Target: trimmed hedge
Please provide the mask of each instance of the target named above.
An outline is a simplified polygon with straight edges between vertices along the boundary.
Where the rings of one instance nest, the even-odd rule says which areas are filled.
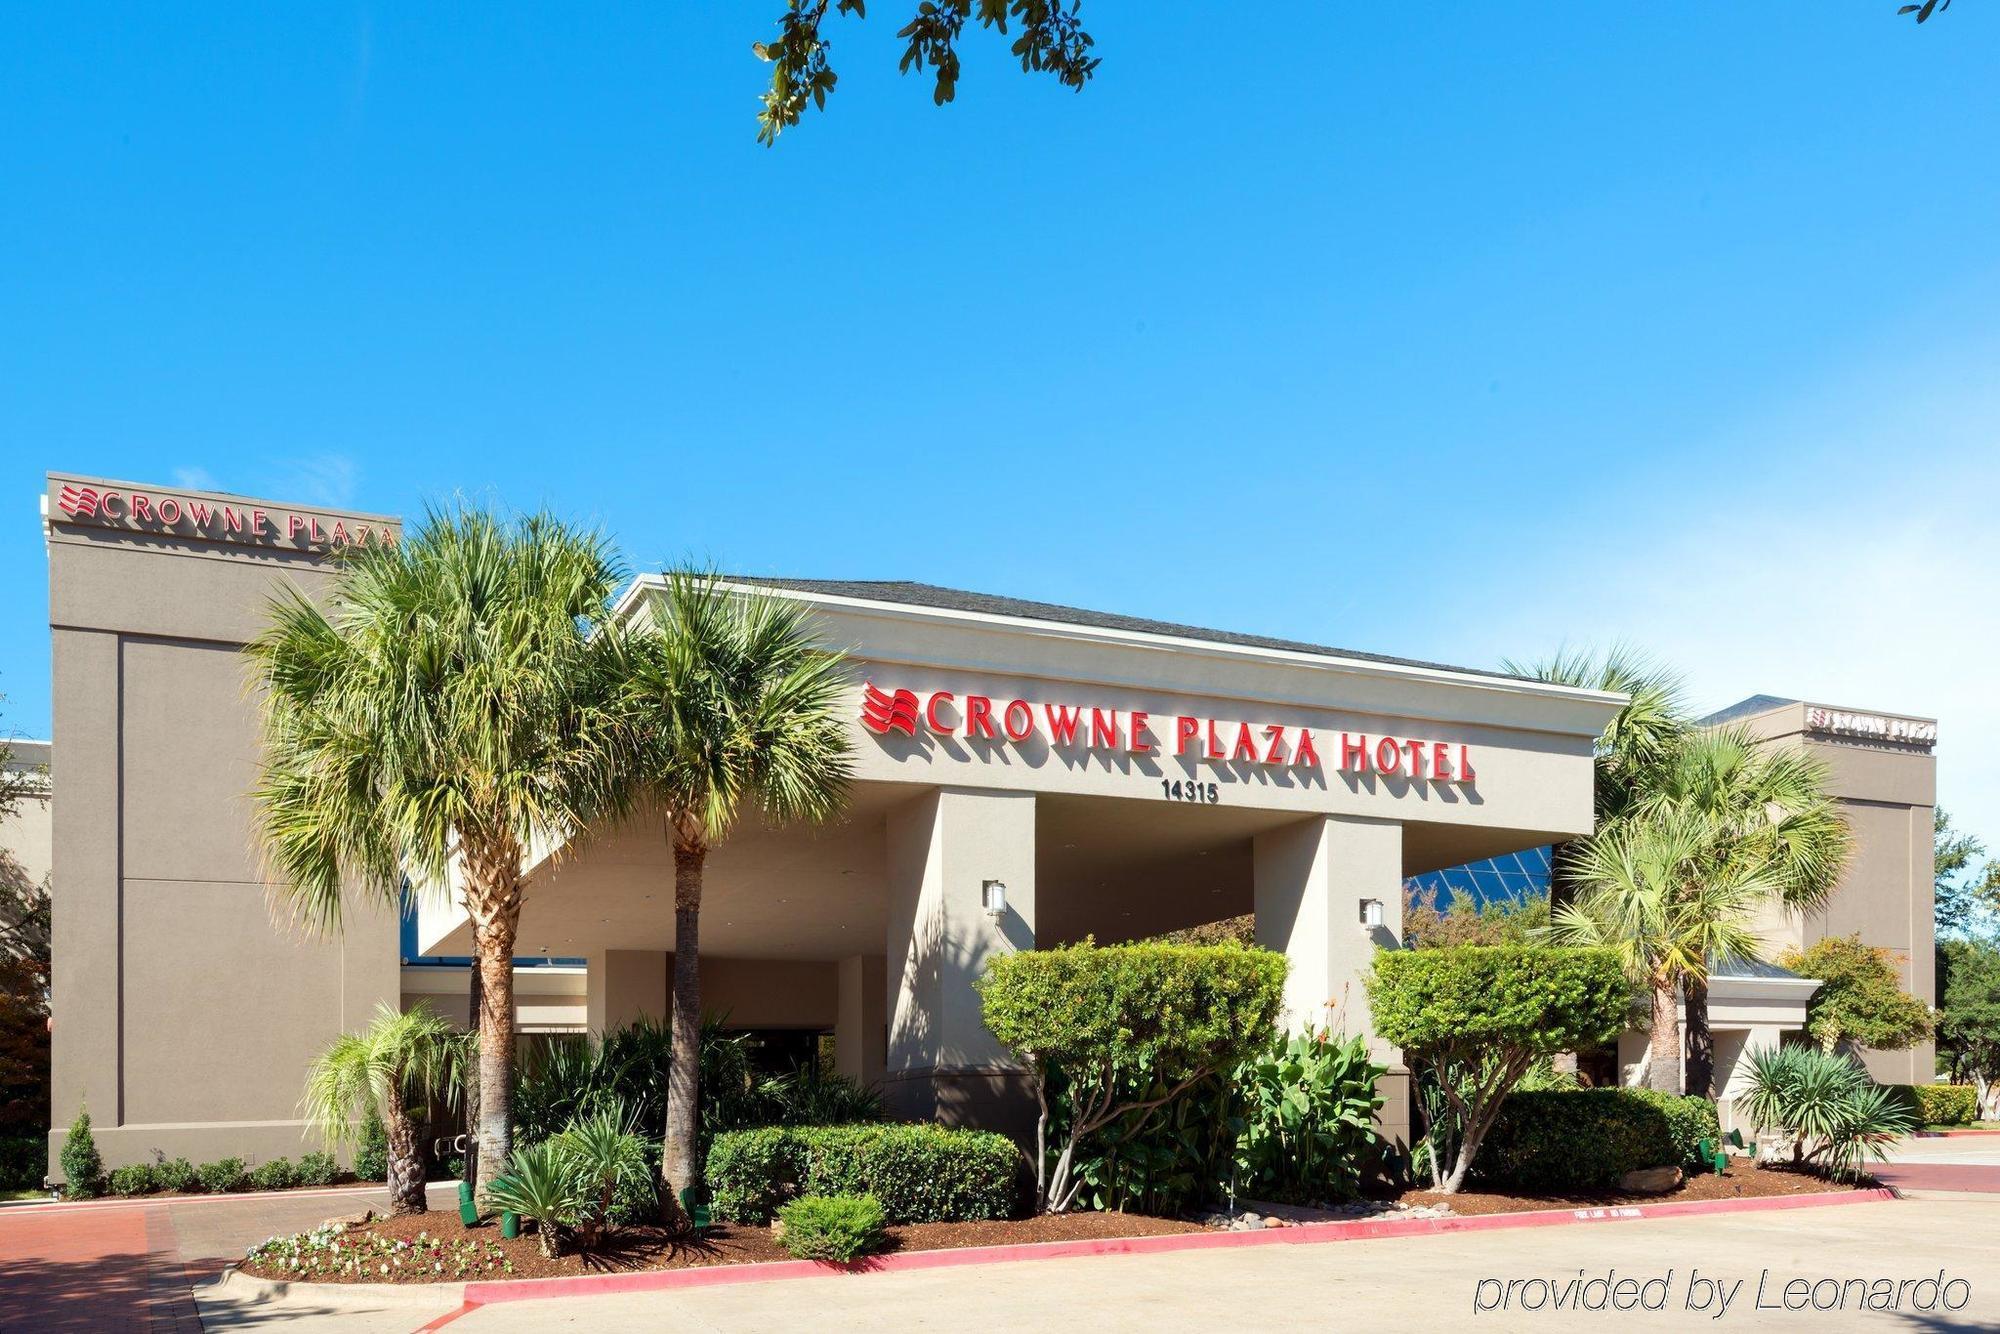
[[[708,1152],[706,1175],[713,1211],[722,1221],[765,1223],[782,1205],[801,1195],[871,1195],[880,1202],[889,1223],[976,1221],[1010,1217],[1016,1209],[1021,1154],[1008,1139],[995,1133],[921,1123],[765,1128],[717,1134]]]
[[[1977,1090],[1972,1085],[1924,1085],[1893,1084],[1884,1086],[1898,1105],[1904,1107],[1924,1125],[1966,1126],[1978,1119],[1979,1108]]]
[[[111,1194],[123,1197],[131,1197],[149,1194],[157,1188],[157,1178],[152,1164],[134,1163],[113,1169],[108,1178],[108,1188]]]
[[[1612,1088],[1572,1091],[1517,1092],[1505,1102],[1473,1168],[1473,1176],[1484,1184],[1552,1191],[1612,1188],[1626,1172],[1668,1165],[1693,1164],[1698,1140],[1719,1134],[1715,1104],[1698,1097],[1681,1097],[1642,1089]]]

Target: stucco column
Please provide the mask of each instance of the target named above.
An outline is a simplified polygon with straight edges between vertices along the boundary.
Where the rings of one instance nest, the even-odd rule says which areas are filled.
[[[995,955],[1034,946],[1035,894],[1035,795],[941,787],[890,811],[887,830],[888,916],[885,991],[889,1024],[883,1094],[886,1107],[896,1116],[970,1123],[1016,1131],[1032,1123],[1032,1094],[1011,1055],[984,1027],[974,983]],[[996,918],[988,914],[981,899],[989,881],[1005,885],[1006,910]]]
[[[834,1046],[836,1071],[866,1087],[881,1085],[886,1067],[887,1010],[888,994],[885,957],[878,955],[856,955],[840,960],[837,967],[838,995]]]
[[[588,1029],[595,1034],[626,1025],[643,1016],[663,1021],[667,1013],[666,1003],[669,954],[661,951],[627,950],[599,950],[587,954],[586,1021]]]
[[[1385,1135],[1407,1141],[1409,1136],[1408,1073],[1398,1049],[1374,1038],[1363,979],[1378,948],[1395,948],[1400,942],[1402,894],[1402,830],[1398,823],[1318,816],[1270,830],[1254,838],[1254,898],[1257,944],[1286,953],[1291,963],[1286,989],[1286,1022],[1293,1030],[1330,1026],[1337,1032],[1366,1034],[1374,1059],[1390,1069],[1378,1086],[1384,1104],[1378,1118]],[[1381,925],[1370,927],[1363,920],[1363,903],[1371,900],[1380,904]]]

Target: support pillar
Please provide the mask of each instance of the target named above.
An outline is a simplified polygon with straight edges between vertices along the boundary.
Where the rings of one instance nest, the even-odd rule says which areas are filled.
[[[834,1046],[836,1071],[866,1087],[880,1087],[886,1071],[887,1014],[888,990],[885,958],[880,955],[852,955],[837,964],[838,996]]]
[[[669,955],[661,951],[621,950],[598,950],[587,954],[586,1001],[586,1025],[592,1034],[627,1025],[644,1016],[664,1023],[667,1016]]]
[[[1386,1137],[1407,1142],[1410,1134],[1409,1077],[1399,1049],[1375,1039],[1363,981],[1378,948],[1399,947],[1402,909],[1402,832],[1400,824],[1321,815],[1267,831],[1253,840],[1256,943],[1289,957],[1285,1022],[1295,1031],[1311,1027],[1367,1036],[1372,1057],[1390,1070],[1377,1086],[1384,1103],[1377,1120]],[[1380,903],[1381,925],[1371,927],[1364,922],[1364,903]]]
[[[925,793],[888,814],[888,918],[885,993],[889,1026],[883,1101],[891,1114],[1023,1133],[1033,1125],[1033,1097],[1023,1070],[984,1026],[974,983],[995,955],[1034,947],[1035,895],[1035,795],[946,788]],[[982,904],[988,882],[1004,884],[1006,907],[996,918]]]

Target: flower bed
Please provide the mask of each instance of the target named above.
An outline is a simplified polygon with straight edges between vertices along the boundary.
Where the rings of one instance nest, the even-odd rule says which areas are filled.
[[[317,1282],[445,1282],[510,1277],[516,1272],[508,1251],[499,1242],[496,1229],[485,1234],[471,1234],[453,1224],[447,1232],[419,1227],[414,1236],[396,1235],[401,1229],[354,1227],[329,1223],[309,1232],[271,1238],[248,1250],[244,1270],[265,1278]]]

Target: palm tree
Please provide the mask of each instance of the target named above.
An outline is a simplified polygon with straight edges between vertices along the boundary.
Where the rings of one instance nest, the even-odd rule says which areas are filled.
[[[452,1107],[463,1082],[463,1067],[469,1055],[469,1036],[421,1005],[403,1013],[384,1003],[366,1031],[341,1035],[311,1065],[301,1106],[307,1123],[333,1143],[352,1142],[361,1123],[378,1115],[386,1129],[389,1149],[388,1181],[392,1212],[402,1215],[426,1211],[425,1176],[413,1111],[436,1096]]]
[[[503,1171],[511,1153],[510,1104],[515,1049],[512,958],[523,897],[523,866],[532,851],[573,841],[590,819],[615,807],[619,720],[612,691],[613,638],[590,635],[604,620],[619,571],[605,542],[542,516],[505,522],[479,510],[432,511],[400,544],[354,550],[322,607],[292,587],[274,596],[266,628],[247,648],[262,695],[262,772],[254,795],[269,880],[277,897],[309,930],[338,931],[344,894],[396,908],[405,882],[456,886],[471,921],[479,1034],[477,1148],[483,1170]]]
[[[1767,887],[1768,897],[1793,913],[1821,909],[1833,892],[1851,849],[1851,834],[1835,800],[1827,792],[1829,774],[1824,763],[1800,751],[1761,744],[1754,735],[1740,728],[1725,727],[1689,734],[1661,762],[1650,767],[1634,808],[1644,814],[1679,813],[1698,823],[1703,834],[1694,873],[1707,878],[1753,877]],[[1707,974],[1688,973],[1685,980],[1688,1091],[1709,1096],[1713,1079],[1713,1042],[1709,1027]]]
[[[1502,659],[1504,671],[1549,683],[1624,694],[1628,697],[1595,743],[1595,813],[1600,826],[1631,808],[1650,771],[1669,758],[1689,732],[1683,684],[1679,675],[1628,645],[1615,645],[1601,655],[1583,650],[1561,649],[1548,658],[1527,662]]]
[[[675,867],[675,941],[671,1054],[662,1171],[670,1199],[699,1184],[696,1144],[700,1028],[699,923],[705,860],[749,804],[780,821],[825,819],[841,809],[851,772],[849,734],[838,706],[847,684],[841,655],[821,648],[810,612],[794,600],[728,587],[711,575],[677,572],[650,602],[646,622],[626,639],[627,678],[637,735],[631,779],[635,798],[661,815]]]
[[[1649,994],[1651,1010],[1648,1082],[1656,1090],[1680,1093],[1679,998],[1689,978],[1705,982],[1711,961],[1758,958],[1761,945],[1753,924],[1758,909],[1772,891],[1769,883],[1747,866],[1732,865],[1712,874],[1702,861],[1710,833],[1702,821],[1681,811],[1667,811],[1649,815],[1631,814],[1614,821],[1580,845],[1574,869],[1579,896],[1556,908],[1549,933],[1560,944],[1609,947],[1618,952],[1629,977]]]

